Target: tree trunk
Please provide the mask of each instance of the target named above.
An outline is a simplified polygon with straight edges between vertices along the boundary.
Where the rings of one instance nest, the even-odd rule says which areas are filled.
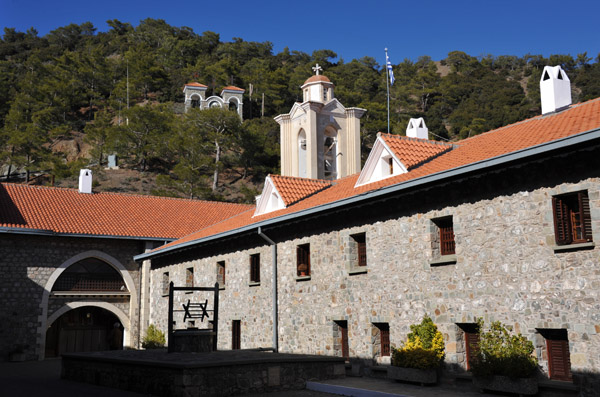
[[[221,149],[218,140],[215,140],[216,151],[215,162],[215,169],[213,179],[212,191],[215,192],[217,188],[219,175],[219,166]]]

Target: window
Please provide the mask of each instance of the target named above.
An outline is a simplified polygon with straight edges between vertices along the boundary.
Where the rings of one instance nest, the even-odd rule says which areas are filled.
[[[252,254],[254,255],[250,255],[250,282],[255,283],[260,283],[260,254]]]
[[[477,354],[479,347],[479,329],[477,323],[463,323],[461,324],[457,324],[459,328],[463,331],[464,343],[464,349],[466,366],[466,370],[470,371],[472,365],[477,358]]]
[[[555,238],[557,245],[565,245],[583,243],[592,241],[592,234],[589,199],[586,190],[580,192],[555,196],[552,198],[555,232]]]
[[[162,276],[162,284],[161,282],[162,295],[165,296],[169,294],[169,274],[168,272],[164,272]]]
[[[193,268],[187,268],[186,271],[186,284],[185,282],[186,287],[193,287],[194,285],[194,275]]]
[[[538,329],[541,335],[545,338],[547,353],[549,377],[550,379],[563,381],[572,381],[569,346],[567,329]]]
[[[334,321],[333,327],[334,345],[334,351],[337,355],[348,359],[349,357],[348,327],[346,320],[340,320],[338,321]]]
[[[232,350],[241,349],[241,320],[232,320]]]
[[[297,246],[297,276],[299,277],[310,276],[311,272],[310,263],[310,244],[305,244]]]
[[[367,266],[366,238],[365,233],[360,233],[351,236],[353,244],[352,245],[352,253],[356,255],[355,265],[359,267],[363,267]]]
[[[217,283],[218,281],[220,287],[224,289],[225,283],[225,261],[221,261],[217,262]]]
[[[442,256],[447,255],[451,255],[455,254],[455,244],[453,226],[452,217],[437,220],[436,223],[439,229],[440,249],[440,253]]]

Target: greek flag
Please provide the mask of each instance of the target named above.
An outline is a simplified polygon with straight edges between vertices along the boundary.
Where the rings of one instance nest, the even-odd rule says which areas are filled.
[[[387,68],[390,81],[390,85],[394,85],[393,84],[395,80],[393,72],[392,65],[389,59],[389,57],[386,50],[386,66]]]

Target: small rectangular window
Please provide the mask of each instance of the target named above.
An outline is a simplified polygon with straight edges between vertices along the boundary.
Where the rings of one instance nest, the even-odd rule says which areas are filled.
[[[219,283],[219,287],[223,288],[224,286],[225,288],[225,271],[226,273],[225,265],[225,261],[221,261],[217,262],[217,282]]]
[[[367,266],[367,261],[366,238],[366,233],[358,233],[360,234],[355,234],[351,236],[356,250],[356,258],[355,265],[361,267]]]
[[[592,231],[589,199],[586,191],[579,192],[561,195],[552,197],[552,201],[555,231],[555,238],[557,245],[565,245],[583,243],[592,241]]]
[[[311,272],[310,259],[310,244],[297,245],[297,276],[300,277],[306,276],[310,276]]]
[[[453,218],[450,216],[445,217],[432,220],[435,226],[435,228],[438,236],[434,236],[434,240],[438,243],[439,247],[439,251],[438,255],[444,256],[449,255],[455,255],[455,239],[453,223]]]
[[[194,275],[193,268],[187,268],[186,271],[186,287],[193,287],[194,285]]]
[[[348,325],[346,320],[340,320],[338,321],[334,321],[333,327],[334,335],[334,350],[337,356],[343,357],[347,359],[349,358],[349,350],[348,329]]]
[[[252,254],[254,255],[250,255],[250,282],[257,283],[261,282],[260,281],[260,254]]]
[[[161,282],[162,295],[165,296],[169,294],[169,274],[168,272],[164,272],[162,275],[162,284]]]

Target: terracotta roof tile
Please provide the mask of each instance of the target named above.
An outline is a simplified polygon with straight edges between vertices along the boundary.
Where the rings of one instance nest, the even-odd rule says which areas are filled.
[[[186,86],[196,87],[205,88],[209,88],[205,85],[201,84],[197,82],[191,82],[186,84],[184,85]]]
[[[58,233],[93,235],[128,236],[160,238],[178,238],[253,208],[249,205],[158,197],[109,193],[97,193],[91,194],[79,193],[77,189],[69,189],[2,183],[0,187],[0,227],[24,228],[46,230]]]
[[[380,134],[381,137],[388,146],[409,170],[431,159],[452,149],[454,145],[440,142],[389,134]]]
[[[233,86],[227,86],[222,89],[223,90],[227,90],[238,91],[245,92],[245,90],[241,88]]]
[[[310,83],[319,82],[324,82],[331,83],[330,79],[327,77],[323,75],[313,75],[306,80],[303,85]]]
[[[568,109],[551,115],[539,116],[494,130],[456,143],[455,148],[436,157],[405,173],[376,182],[355,187],[359,174],[355,174],[336,181],[328,188],[317,192],[281,210],[254,217],[252,211],[243,212],[224,221],[208,227],[162,247],[157,250],[200,239],[219,233],[229,231],[255,223],[341,200],[402,182],[415,179],[488,159],[591,130],[600,128],[600,98],[580,104],[574,105]]]
[[[324,180],[301,178],[277,175],[270,175],[271,179],[277,190],[281,195],[286,207],[312,194],[331,186],[331,182]]]

